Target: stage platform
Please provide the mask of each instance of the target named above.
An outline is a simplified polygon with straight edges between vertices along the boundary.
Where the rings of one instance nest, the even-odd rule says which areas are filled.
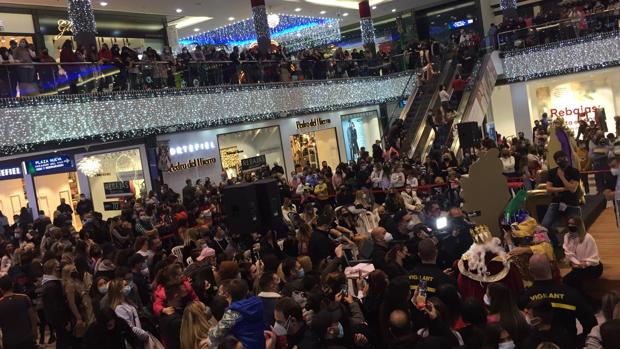
[[[604,267],[604,271],[601,278],[591,283],[587,287],[587,292],[592,296],[598,299],[611,290],[620,290],[620,232],[616,224],[614,208],[604,208],[601,213],[593,222],[588,231],[596,239],[600,257]],[[563,274],[570,270],[562,268]],[[584,218],[587,216],[584,211]]]

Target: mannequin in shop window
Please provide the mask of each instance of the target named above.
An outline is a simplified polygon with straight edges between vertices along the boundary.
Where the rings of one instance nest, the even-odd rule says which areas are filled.
[[[349,134],[350,146],[351,155],[354,160],[358,157],[359,149],[358,143],[357,140],[357,131],[353,122],[350,122],[350,125],[348,129]]]

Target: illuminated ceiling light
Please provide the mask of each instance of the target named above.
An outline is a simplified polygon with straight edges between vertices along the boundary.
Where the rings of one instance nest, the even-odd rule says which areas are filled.
[[[77,164],[78,170],[88,177],[92,177],[97,176],[101,171],[102,165],[100,159],[95,157],[83,157]]]
[[[179,8],[177,8],[176,11],[176,13],[181,13],[183,10]]]
[[[295,8],[294,10],[295,12],[299,12],[303,9],[299,8]]]
[[[344,17],[345,17],[349,15],[350,14],[346,12],[341,15]]]
[[[99,3],[101,4],[100,5],[103,7],[107,6],[109,4],[107,2],[103,1]]]
[[[321,10],[320,13],[321,14],[326,14],[326,11],[325,10]]]
[[[280,22],[280,16],[276,14],[270,14],[267,16],[267,20],[269,28],[273,29],[273,28],[277,27]]]
[[[195,33],[196,32],[200,31],[200,28],[195,28],[193,29]]]
[[[213,19],[212,17],[198,16],[186,16],[179,19],[172,21],[168,23],[169,26],[173,26],[177,29],[180,29],[197,25],[197,24]]]
[[[228,21],[234,21],[235,19],[235,17],[230,17],[229,16]]]

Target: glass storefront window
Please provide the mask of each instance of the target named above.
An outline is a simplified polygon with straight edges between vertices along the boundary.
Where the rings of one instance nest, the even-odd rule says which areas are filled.
[[[377,141],[381,141],[381,135],[377,110],[365,112],[345,115],[341,117],[344,136],[345,148],[348,160],[358,160],[360,148],[364,147],[367,152],[372,152],[372,145]]]
[[[90,188],[91,198],[96,212],[102,212],[104,220],[119,215],[121,211],[116,209],[118,206],[113,204],[123,200],[134,198],[138,199],[146,194],[146,189],[140,151],[136,149],[125,150],[88,156],[100,161],[100,168],[96,175],[88,178]]]
[[[242,174],[243,170],[251,170],[263,163],[271,167],[276,163],[284,167],[284,160],[279,126],[268,127],[249,130],[218,135],[218,141],[223,171],[226,171],[228,178],[235,178]],[[256,159],[256,161],[248,161],[252,159]]]
[[[303,168],[313,168],[320,169],[322,161],[326,161],[331,168],[336,168],[340,161],[336,131],[336,127],[323,130],[310,132],[291,136],[291,144],[294,164],[296,168],[300,166]]]

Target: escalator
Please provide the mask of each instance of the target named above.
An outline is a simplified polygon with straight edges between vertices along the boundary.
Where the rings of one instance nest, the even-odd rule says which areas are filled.
[[[455,57],[449,57],[443,64],[440,74],[437,74],[431,81],[424,85],[417,85],[401,114],[403,134],[400,147],[401,154],[407,154],[409,157],[420,158],[425,150],[425,146],[434,132],[432,127],[427,121],[427,116],[430,112],[438,109],[440,105],[439,93],[441,85],[450,86],[457,69],[457,62]]]

